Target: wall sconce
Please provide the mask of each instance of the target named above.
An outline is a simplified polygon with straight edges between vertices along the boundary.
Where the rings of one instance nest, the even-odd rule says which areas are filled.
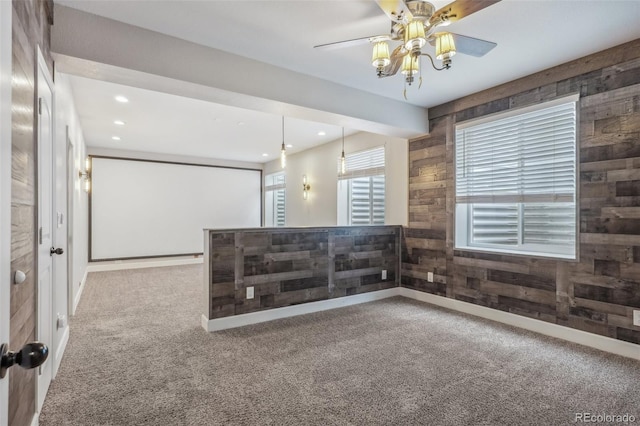
[[[308,193],[310,190],[310,185],[308,184],[307,177],[306,175],[303,175],[303,199],[306,200],[308,199]]]
[[[79,173],[79,178],[84,181],[84,189],[87,194],[90,190],[91,182],[91,161],[89,157],[88,156],[85,160],[85,169],[84,171],[80,170]]]

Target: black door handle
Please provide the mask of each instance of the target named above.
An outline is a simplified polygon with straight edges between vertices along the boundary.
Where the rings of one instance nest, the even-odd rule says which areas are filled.
[[[51,247],[50,250],[50,255],[52,256],[53,254],[62,255],[64,252],[65,251],[61,248],[57,248]]]
[[[48,347],[44,344],[39,342],[32,342],[23,346],[21,350],[17,352],[8,351],[8,345],[4,344],[0,345],[0,379],[5,377],[8,368],[16,364],[21,366],[22,368],[29,369],[38,367],[46,361],[49,351]]]

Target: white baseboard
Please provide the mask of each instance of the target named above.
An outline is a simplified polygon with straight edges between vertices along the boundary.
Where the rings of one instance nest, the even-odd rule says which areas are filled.
[[[39,424],[39,412],[36,412],[33,417],[32,419],[31,426],[38,426]]]
[[[195,258],[157,259],[159,260],[151,259],[146,260],[146,259],[127,261],[116,261],[94,262],[90,264],[87,268],[89,272],[96,272],[120,270],[135,269],[157,267],[174,266],[196,264],[203,264],[203,256]]]
[[[88,273],[89,271],[87,266],[84,273],[77,293],[73,302],[73,305],[71,315],[75,315],[76,310],[78,305],[81,298],[82,293],[85,287],[86,282]]]
[[[513,326],[574,343],[630,358],[640,360],[640,345],[635,344],[575,329],[474,304],[402,287],[389,289],[338,298],[279,308],[263,311],[209,320],[204,314],[201,318],[201,325],[208,332],[218,331],[294,316],[374,301],[396,296],[401,296],[423,302]]]
[[[278,308],[257,312],[238,315],[208,320],[205,315],[202,315],[202,325],[205,330],[209,332],[218,331],[284,318],[316,312],[369,302],[383,299],[399,295],[399,287],[332,299],[331,299]]]
[[[607,352],[638,360],[640,360],[640,345],[635,344],[563,326],[486,307],[406,288],[399,288],[400,295],[409,298],[465,313],[524,329],[567,341],[579,344]]]
[[[68,322],[64,330],[63,335],[58,348],[57,349],[53,361],[52,379],[55,379],[59,368],[69,339],[70,333]]]

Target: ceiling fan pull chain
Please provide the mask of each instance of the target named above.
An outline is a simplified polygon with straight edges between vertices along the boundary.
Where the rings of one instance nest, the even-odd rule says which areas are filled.
[[[421,58],[422,57],[418,56],[418,61],[420,62],[419,71],[419,84],[418,89],[420,89],[423,81],[422,75],[422,71]]]

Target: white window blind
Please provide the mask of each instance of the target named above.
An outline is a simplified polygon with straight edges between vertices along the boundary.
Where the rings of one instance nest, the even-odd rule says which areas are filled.
[[[385,208],[385,176],[373,176],[367,177],[354,178],[350,180],[350,224],[355,226],[377,224],[384,224]]]
[[[345,174],[341,174],[341,168],[340,161],[338,158],[338,179],[350,179],[356,177],[373,176],[384,175],[385,171],[385,150],[384,146],[349,154],[345,157],[346,169]]]
[[[381,146],[376,148],[346,155],[346,172],[342,174],[340,168],[340,161],[338,158],[338,191],[339,223],[356,226],[384,224],[385,216],[385,147]]]
[[[265,226],[281,227],[286,225],[286,177],[284,173],[278,173],[265,176]]]
[[[510,112],[502,116],[459,125],[456,129],[456,243],[457,247],[493,247],[511,252],[542,253],[564,257],[575,257],[576,229],[576,100],[557,101],[518,113]]]

